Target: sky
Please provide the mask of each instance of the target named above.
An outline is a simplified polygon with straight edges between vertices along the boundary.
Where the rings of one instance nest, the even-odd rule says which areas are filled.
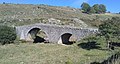
[[[85,2],[91,5],[91,6],[95,4],[104,4],[106,7],[108,12],[109,11],[113,13],[117,13],[120,12],[120,0],[0,0],[0,3],[6,2],[7,3],[22,4],[44,4],[56,6],[68,6],[76,8],[80,8],[81,4],[84,2]]]

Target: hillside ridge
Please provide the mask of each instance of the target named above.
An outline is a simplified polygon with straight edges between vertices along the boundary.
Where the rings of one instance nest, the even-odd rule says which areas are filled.
[[[13,25],[17,26],[29,24],[41,23],[45,23],[46,25],[46,23],[51,24],[64,25],[77,26],[81,27],[81,23],[82,21],[82,25],[84,21],[84,26],[88,24],[88,26],[93,26],[95,24],[100,24],[95,22],[96,19],[100,22],[107,19],[112,17],[115,16],[120,16],[120,15],[112,14],[88,14],[82,13],[82,11],[80,9],[76,8],[69,7],[55,6],[41,4],[37,5],[29,4],[0,4],[0,24],[11,25],[9,26]],[[53,21],[49,22],[50,20],[54,20]],[[76,19],[78,20],[75,20]]]

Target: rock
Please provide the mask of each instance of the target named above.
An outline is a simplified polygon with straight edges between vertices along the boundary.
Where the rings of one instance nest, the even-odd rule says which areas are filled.
[[[60,24],[61,21],[53,18],[51,18],[47,20],[50,22],[48,23],[53,24]]]
[[[88,25],[83,21],[76,18],[74,18],[73,21],[81,24],[82,27],[88,27]]]

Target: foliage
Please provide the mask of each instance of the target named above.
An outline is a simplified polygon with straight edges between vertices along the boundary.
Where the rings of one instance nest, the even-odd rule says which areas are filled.
[[[83,3],[81,6],[82,9],[84,13],[87,13],[90,9],[90,5],[87,3]]]
[[[94,7],[91,7],[89,13],[96,13],[96,9],[95,11]]]
[[[92,35],[90,36],[85,38],[84,41],[91,42],[95,42],[99,39],[95,36],[97,35]]]
[[[99,5],[100,13],[105,13],[106,11],[106,6],[102,4]]]
[[[106,6],[102,4],[98,5],[100,4],[96,4],[94,5],[93,6],[94,10],[95,8],[96,13],[105,13],[106,11]]]
[[[111,20],[109,19],[104,22],[104,23],[99,26],[100,35],[105,37],[107,41],[111,41],[113,39],[111,38],[116,38],[116,36],[119,40],[120,38],[120,18],[118,17],[113,17]]]
[[[101,13],[105,13],[106,11],[106,6],[102,4],[98,5],[100,4],[94,4],[91,8],[90,5],[87,3],[83,3],[81,6],[83,11],[85,12],[83,13],[99,13],[97,14]]]
[[[104,21],[104,23],[102,23],[99,27],[99,34],[94,35],[96,36],[93,35],[88,37],[83,40],[83,44],[82,42],[79,46],[85,49],[89,49],[87,50],[91,49],[95,49],[94,48],[96,49],[102,47],[100,48],[105,48],[106,50],[106,42],[108,44],[108,48],[111,42],[113,46],[114,43],[114,45],[119,46],[120,40],[120,18],[118,17],[114,17],[111,19],[107,19],[109,20]],[[100,46],[97,46],[98,45]]]
[[[102,48],[98,45],[101,45],[97,43],[98,39],[99,38],[95,36],[97,35],[92,35],[90,36],[89,36],[83,39],[82,43],[78,44],[78,46],[84,49],[89,50],[93,49],[97,49]]]
[[[95,8],[96,13],[100,13],[99,4],[94,4],[96,5],[93,5],[94,10]]]
[[[2,45],[6,44],[13,43],[16,38],[16,33],[14,28],[6,26],[0,25],[0,32],[1,30],[0,35],[0,42]]]
[[[70,60],[69,60],[64,63],[66,64],[72,64],[74,63]]]

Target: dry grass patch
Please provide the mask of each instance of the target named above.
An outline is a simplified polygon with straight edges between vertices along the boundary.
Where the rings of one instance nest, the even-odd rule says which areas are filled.
[[[97,50],[98,49],[90,50],[91,51],[85,50],[80,48],[75,45],[63,46],[64,45],[52,44],[33,44],[23,43],[18,45],[12,44],[8,45],[0,46],[0,64],[64,64],[69,61],[70,63],[77,64],[85,64],[85,63],[87,64],[94,61],[102,61],[107,58],[110,54],[112,52],[107,51]]]

